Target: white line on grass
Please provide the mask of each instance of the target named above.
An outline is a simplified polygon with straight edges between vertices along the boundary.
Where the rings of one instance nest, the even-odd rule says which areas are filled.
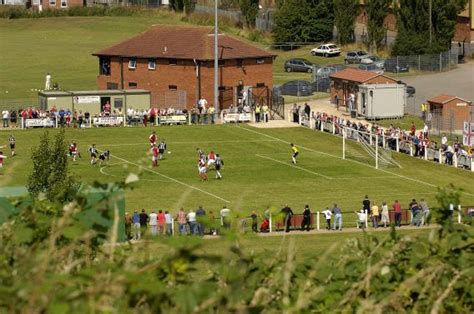
[[[376,169],[371,166],[355,160],[347,159],[342,160],[355,163],[383,172],[402,178],[408,180],[428,186],[436,188],[439,186],[429,183],[416,179],[402,175],[398,174],[382,169]],[[253,133],[262,135],[264,136],[286,144],[290,144],[290,142],[281,139],[270,135],[243,127],[237,125],[236,127]],[[297,146],[306,150],[335,158],[342,159],[342,157],[323,152],[299,145]],[[474,196],[474,194],[464,191],[460,192],[470,196]]]
[[[124,164],[124,162],[120,162],[118,163],[110,164],[102,166],[99,170],[101,174],[112,177],[117,177],[125,179],[125,177],[123,176],[116,175],[105,172],[105,168],[115,165],[119,165]],[[159,182],[170,182],[169,180],[153,179],[146,179],[140,178],[140,181],[144,181]]]
[[[187,187],[195,190],[212,197],[218,199],[227,203],[231,202],[227,200],[216,195],[196,187],[185,183],[183,182],[168,176],[160,173],[151,169],[150,169],[143,167],[143,170],[156,174],[176,183]],[[127,160],[123,158],[111,154],[110,156],[129,164],[134,165],[138,167],[142,166],[138,164]]]
[[[264,142],[277,142],[277,140],[273,140],[269,139],[267,140],[241,140],[219,141],[185,141],[171,142],[167,142],[168,146],[170,144],[209,144],[214,143],[218,144],[237,143],[243,143]],[[110,144],[101,144],[101,146],[108,147],[132,146],[145,146],[149,145],[149,143],[143,142],[139,143],[132,143]]]
[[[322,177],[329,180],[332,180],[333,178],[326,176],[316,172],[311,171],[301,167],[291,164],[283,162],[279,160],[275,159],[265,156],[257,154],[256,155],[256,156],[262,158],[270,160],[287,166],[298,169],[311,174]]]

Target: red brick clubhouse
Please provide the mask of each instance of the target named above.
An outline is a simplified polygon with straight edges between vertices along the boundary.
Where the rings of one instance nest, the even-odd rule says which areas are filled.
[[[213,28],[208,27],[154,26],[146,32],[108,48],[92,54],[99,57],[99,74],[97,79],[98,89],[143,89],[151,91],[151,104],[160,107],[174,106],[191,108],[202,96],[211,103],[213,98],[214,70],[213,56],[214,40]],[[244,87],[250,87],[271,90],[273,86],[272,77],[272,66],[274,55],[262,49],[223,34],[219,34],[219,85],[221,107],[225,108],[232,103],[236,105]]]

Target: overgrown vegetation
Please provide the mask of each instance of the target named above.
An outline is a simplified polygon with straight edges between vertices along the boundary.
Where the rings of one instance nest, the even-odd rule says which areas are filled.
[[[56,201],[63,202],[74,196],[75,192],[78,188],[77,184],[69,173],[68,166],[68,149],[65,140],[65,131],[62,129],[55,137],[54,141],[52,144],[47,130],[40,138],[39,145],[32,150],[33,171],[28,179],[27,188],[34,198],[44,195],[50,201]]]
[[[457,14],[465,8],[467,0],[400,0],[397,9],[397,37],[392,50],[392,55],[408,55],[437,53],[449,50],[452,38],[454,36]],[[431,17],[431,33],[430,30],[430,24],[429,5],[430,1],[432,10]]]
[[[273,34],[275,42],[297,42],[301,43],[308,42],[321,42],[330,40],[332,37],[334,22],[334,17],[333,4],[332,0],[286,0],[281,4],[274,17],[275,24],[273,30]]]
[[[355,36],[354,32],[355,28],[355,21],[359,13],[359,0],[334,0],[334,22],[337,29],[338,41],[341,45],[345,45],[354,41],[355,40]]]
[[[468,313],[473,307],[474,297],[472,287],[474,275],[472,264],[474,249],[472,226],[453,224],[449,204],[459,203],[459,193],[441,190],[438,197],[440,204],[439,209],[432,211],[440,228],[432,230],[428,238],[401,236],[394,230],[383,238],[367,235],[361,240],[350,240],[339,249],[335,244],[314,260],[298,260],[293,241],[271,254],[255,255],[248,253],[242,245],[242,235],[232,232],[226,235],[228,251],[218,254],[202,254],[202,240],[186,238],[171,240],[160,239],[159,256],[154,242],[117,245],[118,225],[113,223],[104,229],[105,224],[90,224],[89,217],[100,208],[112,208],[112,211],[102,211],[102,218],[108,222],[117,222],[116,200],[106,196],[92,207],[85,195],[79,194],[63,206],[46,200],[33,202],[21,199],[15,204],[21,210],[0,227],[0,259],[2,263],[0,270],[0,311],[37,313],[48,312],[121,312],[138,311],[142,313],[162,312],[179,313],[202,312],[259,312],[263,311],[286,312],[397,312]],[[95,185],[106,192],[126,187],[122,182],[114,186]],[[103,245],[97,240],[102,237],[108,238],[108,244]]]
[[[239,0],[239,6],[245,21],[245,25],[250,28],[254,28],[256,23],[256,19],[258,14],[259,9],[258,4],[259,6],[259,0]]]
[[[367,18],[367,27],[368,43],[369,49],[374,50],[379,50],[384,39],[387,31],[385,24],[385,19],[388,14],[390,6],[394,2],[391,0],[369,0],[366,2]]]

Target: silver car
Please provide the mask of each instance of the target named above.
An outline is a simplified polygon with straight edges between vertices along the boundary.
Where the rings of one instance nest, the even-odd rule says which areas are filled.
[[[359,65],[359,69],[372,72],[379,74],[383,74],[384,72],[384,70],[376,66],[378,65],[371,63],[373,64],[361,64]]]

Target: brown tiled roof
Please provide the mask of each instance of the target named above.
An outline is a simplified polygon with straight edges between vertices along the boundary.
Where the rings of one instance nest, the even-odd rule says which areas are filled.
[[[455,96],[447,95],[443,94],[434,97],[428,100],[428,102],[440,104],[444,104],[454,99],[458,99],[459,100],[467,103],[471,103],[471,101],[465,100],[459,97]]]
[[[341,79],[344,80],[351,81],[359,83],[363,83],[374,78],[383,75],[372,72],[354,68],[347,68],[343,70],[330,75],[331,78]]]
[[[141,34],[110,47],[94,53],[95,56],[113,56],[145,58],[165,58],[182,59],[213,60],[214,56],[214,37],[213,28],[207,27],[154,26]],[[274,55],[265,50],[223,34],[218,34],[219,53],[220,59],[235,59],[255,57],[273,57]]]

